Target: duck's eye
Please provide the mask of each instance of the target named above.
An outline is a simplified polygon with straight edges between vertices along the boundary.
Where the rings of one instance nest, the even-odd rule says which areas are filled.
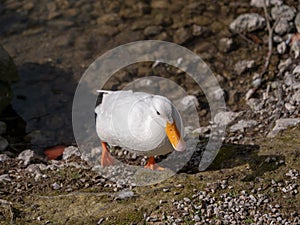
[[[156,110],[157,115],[159,115],[161,114],[157,111]]]

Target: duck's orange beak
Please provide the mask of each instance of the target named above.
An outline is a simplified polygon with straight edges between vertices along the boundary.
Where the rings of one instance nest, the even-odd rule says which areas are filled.
[[[167,122],[166,128],[165,128],[167,136],[174,149],[177,151],[184,151],[186,148],[186,144],[181,136],[181,135],[176,126],[175,122],[171,123]]]

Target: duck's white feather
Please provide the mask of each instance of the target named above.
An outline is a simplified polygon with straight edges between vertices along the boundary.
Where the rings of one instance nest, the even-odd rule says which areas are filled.
[[[167,98],[146,93],[140,92],[134,92],[130,90],[128,91],[100,91],[103,93],[102,102],[99,106],[96,107],[95,111],[97,115],[96,124],[97,133],[101,140],[113,146],[119,146],[142,155],[161,155],[172,151],[173,148],[166,135],[165,128],[152,116],[151,111],[153,107],[152,103],[153,99],[158,97],[170,102]],[[182,125],[180,116],[176,109],[172,107],[174,118],[179,130],[181,129]]]

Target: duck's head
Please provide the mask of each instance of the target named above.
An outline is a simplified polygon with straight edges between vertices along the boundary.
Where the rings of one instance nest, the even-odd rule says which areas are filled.
[[[181,119],[179,114],[178,111],[177,113],[175,108],[172,104],[170,100],[162,96],[154,95],[152,99],[151,110],[152,117],[153,117],[155,121],[165,128],[165,131],[168,138],[173,147],[176,151],[184,151],[186,148],[186,144],[180,132],[179,132],[178,128],[180,124],[176,124],[176,123],[180,123]]]

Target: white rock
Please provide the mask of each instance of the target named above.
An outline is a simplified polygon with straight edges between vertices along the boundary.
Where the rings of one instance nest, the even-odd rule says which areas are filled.
[[[239,61],[235,64],[234,69],[237,73],[239,75],[240,75],[249,69],[255,68],[256,64],[254,60],[242,60],[240,61]]]
[[[284,54],[286,51],[286,43],[285,42],[281,42],[278,46],[277,44],[277,52],[280,54]]]
[[[276,136],[281,130],[284,130],[291,126],[294,126],[300,123],[300,118],[282,118],[284,119],[279,119],[277,120],[274,128],[268,133],[267,137],[271,138]]]
[[[66,148],[65,149],[63,153],[63,159],[66,160],[72,156],[74,156],[72,155],[79,156],[80,158],[81,154],[78,148],[73,146],[70,146]]]
[[[35,152],[32,150],[29,149],[27,150],[22,151],[18,156],[17,159],[22,160],[24,165],[26,166],[33,160],[37,158]]]
[[[247,13],[239,16],[232,22],[231,23],[229,26],[232,31],[239,32],[251,32],[260,29],[264,28],[266,23],[265,20],[265,18],[256,13]]]
[[[236,124],[234,124],[234,125],[230,127],[230,131],[232,132],[241,131],[243,132],[245,128],[247,128],[252,127],[257,125],[257,121],[253,120],[241,120]]]
[[[214,123],[219,124],[217,125],[223,126],[228,124],[232,122],[236,118],[242,114],[242,112],[234,112],[228,111],[230,112],[221,112],[217,114],[216,115],[214,118]]]
[[[272,7],[271,12],[272,18],[275,20],[281,18],[285,18],[289,21],[291,21],[295,16],[296,9],[287,5],[282,5],[278,6],[279,5]]]
[[[291,23],[289,23],[288,19],[284,18],[280,18],[274,29],[275,33],[276,33],[280,35],[282,35],[289,32],[293,27],[293,24]]]
[[[267,7],[271,5],[269,4],[274,5],[282,5],[282,1],[280,0],[251,0],[250,5],[254,7],[261,8],[265,7],[264,6],[264,3],[266,6]],[[267,2],[265,3],[263,2]]]

